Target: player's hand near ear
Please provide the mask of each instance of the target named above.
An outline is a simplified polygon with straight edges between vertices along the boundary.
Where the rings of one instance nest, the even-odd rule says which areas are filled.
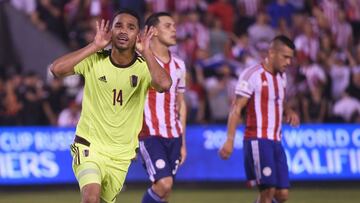
[[[96,35],[93,42],[94,45],[101,49],[105,48],[111,41],[111,35],[110,22],[109,20],[105,21],[103,18],[99,24],[99,21],[96,21]]]
[[[137,40],[136,44],[136,48],[139,53],[143,55],[146,54],[143,52],[147,52],[151,51],[150,46],[151,38],[153,37],[154,33],[154,28],[152,27],[145,26],[144,30],[139,34]]]

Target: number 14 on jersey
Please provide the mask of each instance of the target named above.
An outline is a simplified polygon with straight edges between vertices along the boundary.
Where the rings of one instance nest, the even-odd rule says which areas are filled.
[[[117,102],[121,105],[119,106],[122,106],[123,100],[122,94],[122,90],[117,91],[116,89],[113,89],[113,105],[115,106]]]

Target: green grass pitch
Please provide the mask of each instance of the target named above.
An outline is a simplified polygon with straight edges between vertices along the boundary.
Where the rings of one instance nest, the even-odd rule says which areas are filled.
[[[216,189],[212,189],[190,188],[183,187],[179,188],[175,188],[172,194],[170,201],[172,203],[253,203],[256,196],[256,190],[242,188]],[[80,196],[79,192],[75,187],[62,189],[46,189],[46,187],[42,189],[30,190],[25,190],[23,189],[19,191],[15,190],[8,191],[0,190],[0,203],[80,203]],[[289,203],[335,203],[358,202],[360,198],[360,187],[340,187],[332,188],[310,187],[296,187],[292,188],[290,195]],[[131,186],[128,186],[125,191],[121,192],[117,201],[119,203],[141,203],[142,195],[146,188],[145,186],[132,188]]]

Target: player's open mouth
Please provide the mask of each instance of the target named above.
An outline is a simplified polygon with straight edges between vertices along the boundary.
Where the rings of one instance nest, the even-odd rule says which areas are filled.
[[[116,40],[122,43],[127,42],[129,39],[127,37],[123,36],[115,38],[118,39]]]

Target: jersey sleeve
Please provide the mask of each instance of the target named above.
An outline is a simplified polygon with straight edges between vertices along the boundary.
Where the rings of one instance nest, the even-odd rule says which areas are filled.
[[[83,75],[85,77],[86,75],[93,66],[94,65],[97,58],[96,54],[94,54],[89,56],[80,62],[76,65],[75,64],[74,70],[75,74]]]
[[[238,95],[243,96],[249,98],[250,98],[252,94],[253,94],[255,89],[254,84],[254,82],[252,77],[253,76],[248,74],[248,70],[247,72],[246,70],[242,72],[239,78],[235,88],[235,94]]]
[[[185,63],[182,61],[181,60],[180,67],[180,78],[179,78],[180,80],[178,85],[176,91],[180,93],[184,93],[186,88],[186,70]]]

